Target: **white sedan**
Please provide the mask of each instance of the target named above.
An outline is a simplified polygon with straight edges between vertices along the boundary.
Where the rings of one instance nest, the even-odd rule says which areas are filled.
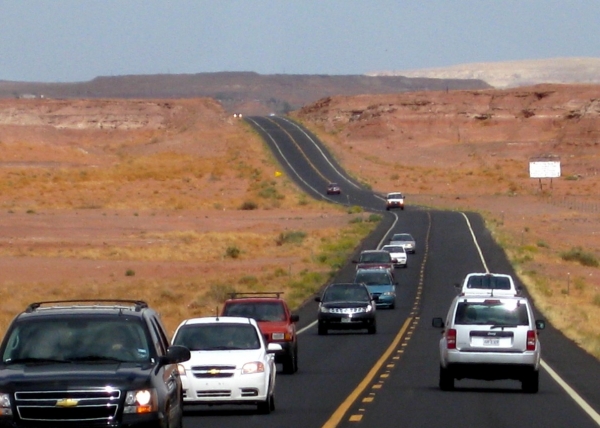
[[[178,365],[184,394],[184,405],[193,404],[239,404],[256,405],[259,412],[267,414],[275,409],[274,395],[276,374],[276,368],[274,360],[274,352],[282,350],[281,345],[272,343],[266,346],[255,320],[241,317],[205,317],[185,320],[177,327],[172,343],[187,347],[191,353],[191,359]]]
[[[403,246],[399,245],[384,245],[381,249],[390,253],[395,267],[400,267],[407,268],[407,254]]]

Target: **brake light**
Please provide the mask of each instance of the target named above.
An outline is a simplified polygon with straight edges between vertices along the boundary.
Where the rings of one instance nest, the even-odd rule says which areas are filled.
[[[536,331],[534,330],[529,330],[527,333],[527,337],[526,350],[530,351],[534,351],[536,348]]]
[[[446,332],[447,349],[456,349],[456,330],[454,329],[448,329]]]

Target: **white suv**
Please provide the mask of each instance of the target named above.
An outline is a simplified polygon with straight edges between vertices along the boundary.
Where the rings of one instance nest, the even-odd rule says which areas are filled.
[[[175,332],[173,343],[186,347],[190,350],[191,358],[179,366],[184,396],[184,404],[238,404],[255,405],[260,413],[269,413],[275,408],[274,395],[276,372],[274,353],[282,350],[281,344],[271,343],[266,346],[256,321],[250,318],[221,316],[189,319],[182,322]]]
[[[398,192],[391,192],[393,193],[388,193],[386,196],[386,210],[389,210],[395,208],[399,208],[404,211],[404,201],[405,197],[402,193]]]
[[[513,296],[519,294],[520,288],[516,287],[512,277],[510,275],[504,274],[491,273],[471,273],[466,276],[461,287],[460,283],[455,285],[461,288],[460,293],[463,295],[486,295],[495,296],[504,295]]]
[[[454,388],[454,381],[465,378],[487,380],[512,379],[521,381],[523,392],[534,393],[538,392],[540,356],[541,350],[537,332],[545,327],[545,322],[541,320],[534,320],[531,305],[527,298],[520,296],[491,296],[487,295],[471,296],[460,295],[454,298],[445,321],[441,318],[433,318],[433,327],[444,328],[443,336],[439,343],[440,361],[439,387],[443,390],[450,390]]]

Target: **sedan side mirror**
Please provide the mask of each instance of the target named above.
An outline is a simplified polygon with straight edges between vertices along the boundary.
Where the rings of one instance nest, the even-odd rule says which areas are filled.
[[[299,315],[294,314],[290,316],[290,321],[294,323],[299,321]]]

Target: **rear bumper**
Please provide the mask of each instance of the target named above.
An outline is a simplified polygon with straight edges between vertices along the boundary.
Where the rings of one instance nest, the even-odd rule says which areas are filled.
[[[466,378],[487,380],[508,379],[521,379],[525,376],[533,371],[539,371],[539,366],[540,354],[535,352],[512,353],[490,352],[448,352],[442,360],[442,367],[449,369],[456,379]]]

